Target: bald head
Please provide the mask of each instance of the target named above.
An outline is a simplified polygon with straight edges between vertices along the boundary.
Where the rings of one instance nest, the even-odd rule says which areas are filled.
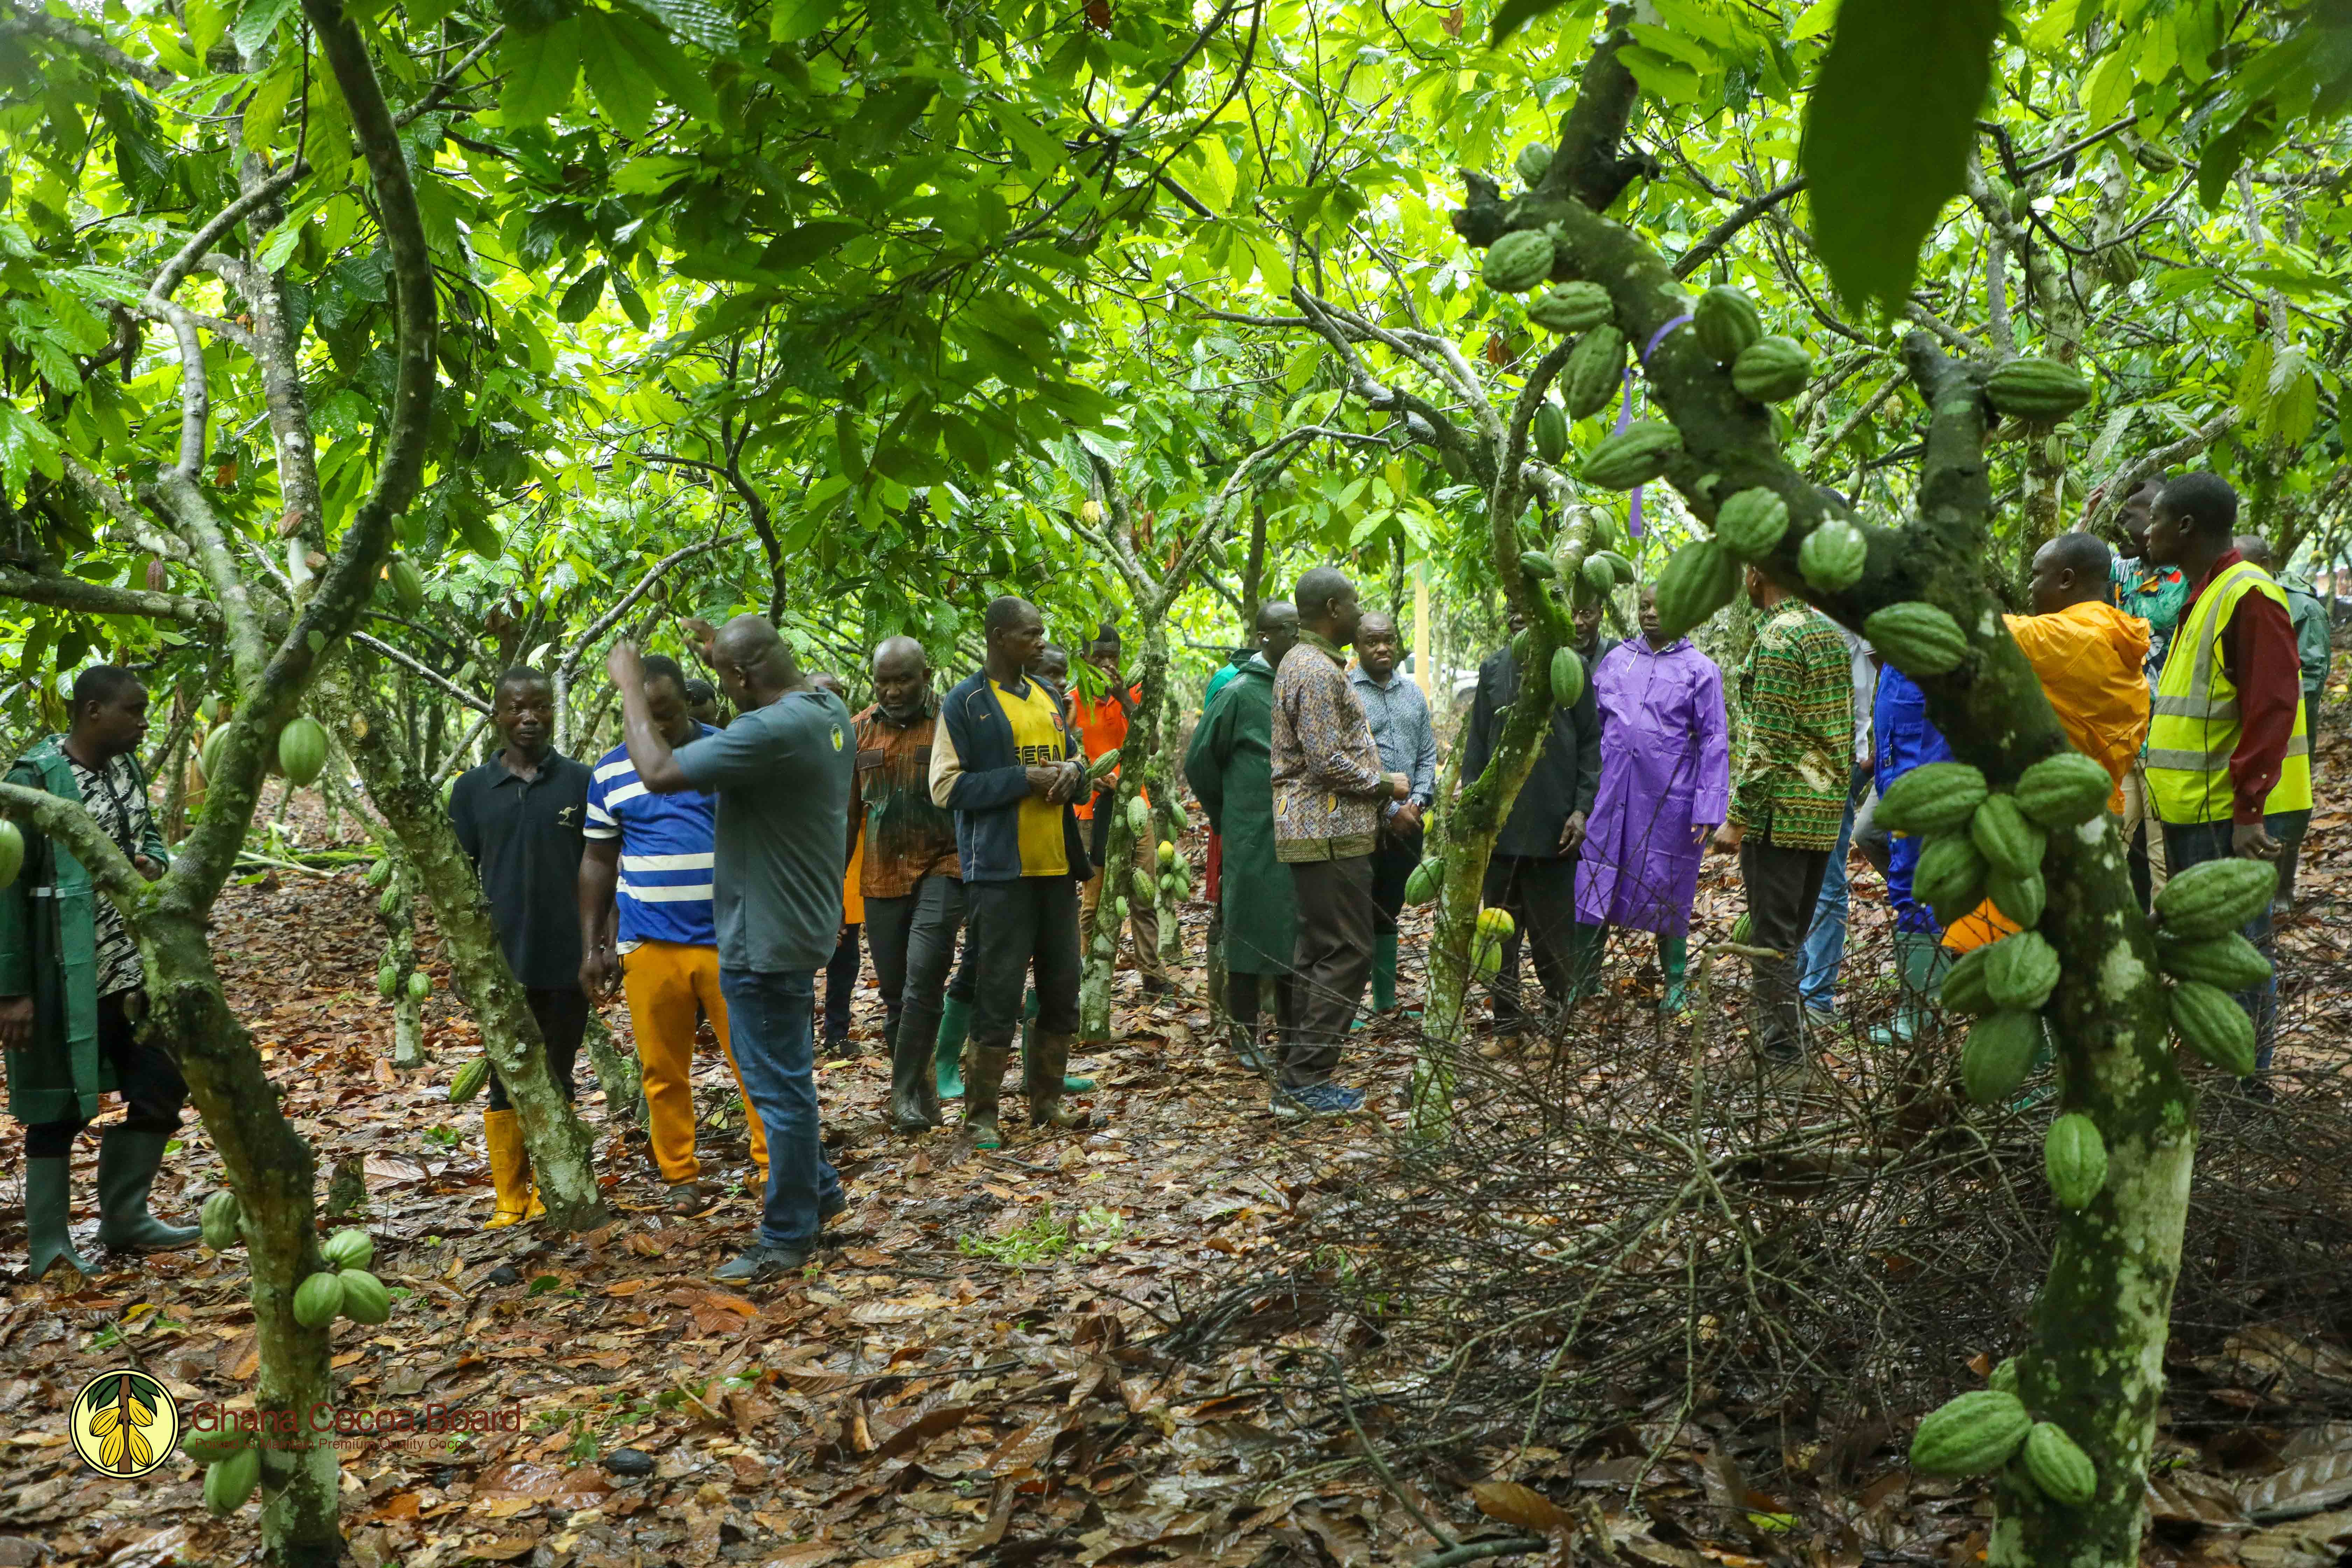
[[[734,617],[719,629],[713,640],[712,662],[722,689],[740,711],[766,705],[787,692],[805,687],[791,650],[775,627],[763,616],[749,614]]]
[[[2112,552],[2104,541],[2085,531],[2071,531],[2055,536],[2036,551],[2028,590],[2034,615],[2052,615],[2084,602],[2111,602]]]
[[[1360,618],[1356,644],[1360,667],[1371,679],[1385,683],[1393,673],[1402,656],[1401,636],[1393,617],[1383,612],[1364,612]]]
[[[2262,536],[2249,533],[2242,533],[2236,536],[2233,542],[2234,547],[2243,559],[2267,572],[2275,572],[2274,555],[2270,542]]]
[[[1353,644],[1360,614],[1356,589],[1349,578],[1336,567],[1321,566],[1308,570],[1299,580],[1295,595],[1300,627],[1314,632],[1341,648]]]
[[[929,697],[929,668],[924,647],[912,637],[896,635],[882,641],[875,650],[870,668],[877,707],[894,722],[906,723],[927,710]]]
[[[1297,607],[1290,601],[1268,600],[1260,605],[1255,621],[1255,641],[1257,650],[1271,665],[1278,668],[1283,658],[1297,640],[1299,618]]]

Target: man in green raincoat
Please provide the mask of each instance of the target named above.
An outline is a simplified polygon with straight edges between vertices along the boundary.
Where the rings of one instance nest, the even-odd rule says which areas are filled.
[[[186,1087],[168,1043],[138,1037],[147,1012],[145,976],[135,943],[116,906],[95,889],[88,870],[65,846],[19,823],[26,845],[23,868],[0,895],[0,1047],[5,1046],[9,1113],[26,1125],[26,1209],[32,1279],[63,1260],[86,1275],[94,1271],[72,1248],[68,1174],[74,1139],[97,1116],[102,1093],[121,1092],[129,1116],[101,1137],[97,1171],[100,1244],[118,1250],[152,1251],[189,1246],[200,1232],[165,1224],[148,1212],[149,1193],[186,1100]],[[37,744],[10,768],[7,782],[77,801],[151,881],[163,876],[169,858],[152,816],[135,753],[147,731],[148,695],[135,675],[116,666],[83,669],[74,685],[69,731]]]
[[[1263,1071],[1258,1028],[1263,993],[1270,980],[1277,1026],[1286,1026],[1292,1015],[1290,987],[1296,930],[1296,899],[1289,869],[1276,858],[1271,774],[1271,721],[1275,668],[1297,639],[1298,612],[1287,602],[1271,601],[1261,605],[1255,626],[1258,650],[1220,689],[1194,731],[1185,761],[1185,777],[1222,841],[1220,900],[1234,1048],[1246,1067]]]

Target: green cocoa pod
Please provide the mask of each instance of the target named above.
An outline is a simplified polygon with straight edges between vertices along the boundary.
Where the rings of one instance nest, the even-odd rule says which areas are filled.
[[[1521,553],[1518,563],[1523,573],[1531,578],[1545,581],[1558,578],[1559,569],[1550,557],[1539,552],[1530,551]]]
[[[2004,1464],[2022,1445],[2033,1421],[2017,1396],[1990,1389],[1962,1394],[1921,1420],[1910,1449],[1911,1467],[1919,1473],[1937,1477],[1962,1478],[1988,1473]]]
[[[1553,154],[1550,147],[1538,142],[1522,148],[1514,161],[1514,171],[1526,184],[1533,187],[1541,181],[1551,162]]]
[[[191,1432],[184,1428],[179,1439],[179,1447],[189,1458],[205,1465],[219,1463],[253,1446],[253,1433],[231,1425],[208,1432]]]
[[[425,594],[425,583],[417,568],[404,556],[394,555],[386,569],[386,578],[392,589],[395,602],[404,614],[414,615],[424,607]]]
[[[1804,539],[1800,550],[1799,565],[1810,584],[1824,593],[1841,592],[1859,580],[1867,563],[1868,542],[1860,529],[1847,520],[1832,518],[1822,523]]]
[[[1947,970],[1939,984],[1939,1003],[1948,1011],[1970,1015],[1985,1014],[1993,1009],[1986,986],[1985,967],[1990,946],[1979,946],[1965,954]]]
[[[1566,416],[1558,404],[1548,398],[1539,406],[1533,416],[1530,431],[1538,456],[1547,463],[1558,464],[1564,456],[1569,447],[1569,427]]]
[[[2067,1507],[2080,1507],[2091,1501],[2097,1492],[2096,1468],[2088,1456],[2062,1428],[2050,1422],[2039,1422],[2030,1429],[2023,1445],[2024,1466],[2029,1480],[2050,1500]]]
[[[485,1087],[490,1069],[487,1058],[478,1057],[464,1066],[452,1080],[447,1098],[451,1104],[466,1103]]]
[[[1705,291],[1693,307],[1694,329],[1705,353],[1718,364],[1728,364],[1764,337],[1759,310],[1742,289],[1720,284]]]
[[[2108,805],[2115,784],[2104,766],[2081,752],[2069,750],[2046,758],[2027,768],[2015,784],[2014,795],[2021,810],[2033,821],[2050,829],[2072,826],[2089,821]]]
[[[2015,1395],[2019,1391],[2019,1370],[2017,1359],[2012,1356],[2004,1359],[1994,1367],[1988,1379],[1989,1387]]]
[[[1550,235],[1541,230],[1522,229],[1505,234],[1487,251],[1483,266],[1484,281],[1491,288],[1502,292],[1520,293],[1548,280],[1554,264],[1555,246]]]
[[[1115,924],[1123,924],[1130,918],[1129,900],[1122,894],[1114,900],[1113,911],[1115,915]]]
[[[2045,879],[2038,869],[2017,875],[1998,867],[1989,867],[1986,879],[1986,893],[1997,910],[2021,929],[2031,929],[2037,925],[2046,906],[2047,888]]]
[[[1715,524],[1715,538],[1733,553],[1747,562],[1763,559],[1779,546],[1790,525],[1788,503],[1773,489],[1759,487],[1736,493],[1721,505]]]
[[[1582,562],[1580,571],[1583,584],[1595,595],[1605,596],[1617,585],[1615,571],[1606,552],[1589,556]]]
[[[359,1266],[342,1268],[338,1276],[343,1288],[341,1312],[356,1322],[366,1325],[380,1325],[388,1320],[391,1305],[387,1289],[377,1277]]]
[[[1670,639],[1685,635],[1731,602],[1738,590],[1741,570],[1738,560],[1715,541],[1696,541],[1681,546],[1664,566],[1657,582],[1656,608],[1663,635]]]
[[[2055,360],[2024,355],[2006,362],[1992,372],[1986,383],[1986,395],[1997,411],[2011,416],[2045,423],[2059,421],[2089,401],[2093,393],[2089,383],[2078,371]]]
[[[1891,832],[1916,836],[1958,829],[1969,823],[1990,795],[1986,778],[1975,766],[1956,763],[1932,763],[1914,768],[1892,784],[1881,796],[1874,815],[1876,824]]]
[[[1406,902],[1418,908],[1427,905],[1435,900],[1442,889],[1444,872],[1442,859],[1433,858],[1422,860],[1409,875],[1404,892]]]
[[[1964,1091],[1973,1103],[1988,1105],[2007,1100],[2022,1081],[2044,1037],[2040,1016],[2028,1011],[2003,1009],[1988,1013],[1970,1026],[1961,1057],[1961,1076]]]
[[[1515,666],[1524,669],[1531,660],[1533,642],[1533,631],[1531,627],[1523,627],[1513,636],[1509,646]]]
[[[1087,766],[1087,778],[1090,783],[1098,782],[1118,767],[1121,750],[1113,748],[1094,760]]]
[[[385,887],[379,900],[379,913],[383,919],[390,920],[396,916],[401,906],[400,890],[396,884]]]
[[[1580,470],[1584,481],[1608,489],[1624,490],[1647,483],[1662,476],[1670,461],[1683,451],[1680,433],[1673,424],[1658,420],[1643,420],[1605,438],[1587,454]]]
[[[1552,656],[1549,676],[1549,686],[1553,700],[1560,707],[1572,707],[1578,702],[1585,689],[1586,672],[1582,659],[1573,648],[1558,647]]]
[[[2159,932],[2156,942],[2159,967],[2175,979],[2210,984],[2226,992],[2252,991],[2273,974],[2273,965],[2253,944],[2233,931],[2213,938],[2188,942]]]
[[[1564,366],[1560,379],[1562,399],[1570,416],[1584,418],[1601,410],[1618,388],[1626,350],[1626,339],[1613,325],[1593,327],[1576,344]]]
[[[2055,951],[2046,940],[2031,931],[2015,933],[1990,945],[1985,973],[1987,994],[1996,1008],[2036,1011],[2046,1003],[2059,978],[2060,963]]]
[[[2182,941],[2208,940],[2240,929],[2269,905],[2276,885],[2276,868],[2271,862],[2233,858],[2201,863],[2172,876],[2154,900],[2154,912],[2166,935]]]
[[[2175,984],[2169,1001],[2169,1016],[2174,1032],[2208,1064],[2241,1077],[2252,1073],[2256,1063],[2256,1035],[2252,1020],[2231,994],[2210,984],[2192,981]]]
[[[338,1273],[331,1269],[322,1269],[310,1275],[297,1288],[293,1303],[293,1312],[299,1323],[307,1327],[319,1327],[329,1322],[341,1312],[343,1301],[343,1284]]]
[[[2079,1211],[2088,1206],[2105,1186],[2108,1165],[2107,1152],[2096,1124],[2087,1116],[2078,1112],[2057,1116],[2045,1136],[2045,1172],[2057,1203],[2068,1211]]]
[[[1528,310],[1530,321],[1564,336],[1588,331],[1612,320],[1614,306],[1606,289],[1599,284],[1579,281],[1554,286],[1529,304]]]
[[[1635,581],[1637,574],[1633,563],[1612,550],[1598,550],[1587,559],[1606,563],[1612,579],[1612,586],[1628,586]]]
[[[238,1510],[255,1491],[259,1482],[260,1455],[258,1447],[248,1444],[225,1458],[208,1465],[202,1489],[206,1509],[216,1517],[226,1517]]]
[[[1971,838],[1990,867],[2021,876],[2038,869],[2046,847],[2046,833],[2028,821],[2017,802],[2011,796],[1996,795],[1986,799],[1972,816],[1969,826]]]
[[[1928,837],[1914,871],[1913,889],[1916,898],[1929,906],[1939,924],[1948,927],[1981,902],[1986,868],[1984,861],[1964,833],[1946,833]]]
[[[364,1229],[349,1227],[338,1231],[321,1246],[321,1258],[337,1269],[367,1268],[372,1263],[375,1247],[372,1235]]]
[[[223,1251],[236,1244],[240,1237],[241,1205],[234,1192],[225,1188],[215,1192],[206,1198],[200,1210],[200,1226],[205,1244],[216,1251]]]
[[[380,858],[372,864],[366,878],[366,885],[373,889],[380,889],[387,884],[391,879],[393,868],[388,858]]]
[[[394,998],[398,992],[399,982],[396,965],[388,962],[380,966],[376,978],[380,998],[388,1000]]]
[[[412,970],[406,983],[406,990],[412,999],[421,1001],[429,995],[433,987],[432,978],[423,970]]]
[[[1129,798],[1127,808],[1128,821],[1131,834],[1137,837],[1149,837],[1152,829],[1150,803],[1139,794]]]
[[[1731,374],[1735,387],[1744,396],[1761,403],[1774,403],[1792,397],[1804,387],[1811,373],[1811,357],[1801,344],[1785,336],[1770,336],[1759,340],[1740,352],[1732,362]]]
[[[323,726],[307,715],[297,716],[280,731],[277,748],[280,769],[290,783],[298,787],[309,787],[324,771],[329,754],[329,737]]]
[[[231,728],[231,724],[224,722],[215,725],[206,736],[199,752],[199,769],[207,784],[217,778],[221,761]]]
[[[1500,939],[1482,936],[1474,938],[1471,954],[1471,971],[1474,977],[1480,981],[1491,981],[1499,973],[1502,947]]]
[[[1864,635],[1877,651],[1908,676],[1918,677],[1943,674],[1958,666],[1966,652],[1966,638],[1957,622],[1946,611],[1924,602],[1911,601],[1887,606],[1871,615],[1864,623]]]

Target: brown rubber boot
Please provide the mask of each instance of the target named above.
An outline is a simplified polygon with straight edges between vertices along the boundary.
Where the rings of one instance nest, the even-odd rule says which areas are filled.
[[[966,1046],[967,1064],[962,1138],[973,1147],[981,1149],[1000,1149],[1003,1142],[998,1119],[1002,1083],[1010,1052],[1009,1043],[989,1046],[971,1043]]]
[[[1024,1089],[1029,1101],[1031,1124],[1034,1127],[1054,1127],[1068,1130],[1087,1127],[1090,1119],[1086,1111],[1063,1105],[1065,1074],[1074,1037],[1039,1032],[1033,1047],[1024,1058]]]

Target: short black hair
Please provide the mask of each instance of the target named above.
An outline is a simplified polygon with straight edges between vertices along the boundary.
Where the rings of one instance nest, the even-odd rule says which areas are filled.
[[[665,679],[676,683],[683,693],[688,693],[688,683],[681,666],[673,657],[661,654],[645,656],[641,662],[644,675],[647,679]]]
[[[535,667],[517,663],[509,667],[500,674],[494,685],[494,690],[502,689],[512,685],[534,683],[551,684],[549,676]]]
[[[2050,542],[2056,564],[2073,569],[2082,580],[2105,584],[2112,570],[2113,552],[2105,541],[2086,531],[2070,531],[2053,536]]]
[[[1091,642],[1094,647],[1107,644],[1116,647],[1123,647],[1123,637],[1115,622],[1104,619],[1098,625]]]
[[[1033,608],[1028,602],[1016,595],[1002,595],[987,604],[983,617],[984,633],[991,634],[1013,626],[1024,612]]]
[[[1335,567],[1324,565],[1311,568],[1298,579],[1293,598],[1303,622],[1319,616],[1332,599],[1353,587],[1352,584],[1343,572]]]
[[[683,681],[683,689],[690,705],[698,706],[717,700],[717,689],[710,681],[702,678],[691,678]]]
[[[2235,534],[2239,506],[2237,492],[2224,480],[2208,469],[2186,474],[2168,482],[2157,500],[2157,506],[2194,531],[2205,534]]]
[[[104,706],[116,700],[127,689],[144,686],[138,676],[126,668],[109,663],[84,668],[77,676],[72,689],[71,710],[78,714],[89,705]]]

